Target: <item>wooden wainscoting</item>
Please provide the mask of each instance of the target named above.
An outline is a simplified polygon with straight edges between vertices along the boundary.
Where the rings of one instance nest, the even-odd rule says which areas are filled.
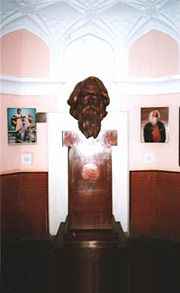
[[[130,174],[130,233],[133,235],[152,234],[156,234],[160,236],[169,237],[176,240],[180,238],[180,172],[156,171],[152,171],[131,171]]]
[[[6,242],[11,241],[15,241],[27,237],[32,237],[36,236],[45,237],[48,235],[48,172],[29,172],[25,173],[21,173],[17,173],[1,175],[1,222],[2,240]]]

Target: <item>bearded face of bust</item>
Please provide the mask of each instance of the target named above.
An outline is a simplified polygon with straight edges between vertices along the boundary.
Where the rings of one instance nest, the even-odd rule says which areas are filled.
[[[79,128],[81,131],[85,136],[87,138],[91,137],[91,136],[95,138],[97,137],[101,129],[101,121],[97,115],[97,114],[85,114],[80,117],[82,118],[79,118],[78,123]]]
[[[96,138],[101,130],[101,122],[103,118],[107,115],[106,108],[109,103],[109,99],[107,91],[102,82],[98,78],[94,77],[90,77],[77,84],[68,101],[68,104],[71,106],[70,111],[71,115],[78,120],[78,124],[79,128],[86,138],[92,137]]]

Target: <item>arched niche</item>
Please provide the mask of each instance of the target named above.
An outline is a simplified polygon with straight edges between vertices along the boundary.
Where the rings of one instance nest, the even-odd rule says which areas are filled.
[[[50,57],[49,50],[46,44],[37,36],[29,31],[25,29],[20,29],[9,33],[5,35],[1,38],[1,54],[2,58],[1,69],[1,74],[13,76],[24,77],[43,77],[48,76],[49,72],[50,62]]]
[[[163,76],[169,76],[174,75],[179,73],[179,48],[177,42],[170,36],[162,32],[155,30],[151,30],[135,41],[130,48],[129,53],[129,77],[140,77],[153,78]]]
[[[93,75],[98,77],[103,80],[112,80],[113,76],[114,65],[113,58],[114,60],[113,52],[112,48],[107,42],[102,39],[90,34],[87,34],[75,40],[69,44],[66,48],[64,52],[64,69],[65,77],[66,81],[71,81],[76,82],[81,80],[89,76]]]

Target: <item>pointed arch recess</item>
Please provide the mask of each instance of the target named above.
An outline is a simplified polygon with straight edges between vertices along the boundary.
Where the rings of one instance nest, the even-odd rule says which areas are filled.
[[[36,35],[29,31],[25,29],[18,29],[18,30],[11,32],[5,35],[0,39],[1,53],[2,58],[1,65],[1,74],[20,77],[30,77],[28,78],[37,77],[44,77],[49,75],[50,63],[50,53],[48,47],[43,40]]]
[[[175,39],[168,35],[160,31],[152,30],[142,36],[134,42],[130,48],[129,53],[129,76],[134,77],[140,77],[151,78],[165,76],[169,76],[174,75],[179,73],[179,49],[178,44]]]

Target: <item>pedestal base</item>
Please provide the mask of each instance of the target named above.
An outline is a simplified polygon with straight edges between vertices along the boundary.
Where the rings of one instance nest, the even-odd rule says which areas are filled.
[[[127,246],[123,231],[119,222],[113,222],[113,229],[109,230],[68,230],[68,218],[65,222],[61,223],[57,236],[54,251],[54,263],[56,270],[56,276],[54,280],[55,288],[55,293],[127,293],[128,283],[128,267]]]

